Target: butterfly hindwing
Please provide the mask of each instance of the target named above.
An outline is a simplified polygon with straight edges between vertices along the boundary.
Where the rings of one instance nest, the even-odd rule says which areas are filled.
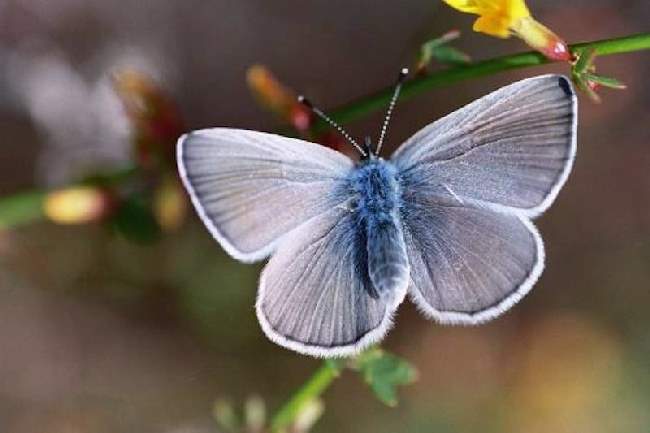
[[[384,336],[391,324],[391,315],[406,294],[406,284],[390,297],[377,295],[368,276],[368,257],[364,234],[359,229],[357,215],[344,207],[337,207],[310,220],[285,236],[262,273],[256,308],[258,317],[267,336],[276,343],[300,352],[316,356],[346,356],[356,353]]]
[[[333,193],[354,165],[349,158],[328,148],[306,141],[253,131],[224,128],[216,128],[192,132],[178,140],[178,161],[179,171],[198,213],[207,227],[228,253],[237,259],[248,262],[263,259],[271,253],[282,236],[311,218],[337,205],[338,198]]]
[[[527,218],[513,214],[505,214],[482,208],[462,206],[452,197],[445,201],[427,202],[425,198],[414,205],[404,217],[405,237],[411,268],[410,297],[426,315],[442,323],[472,324],[484,322],[497,316],[523,297],[537,280],[543,269],[544,251],[541,238],[533,225]]]

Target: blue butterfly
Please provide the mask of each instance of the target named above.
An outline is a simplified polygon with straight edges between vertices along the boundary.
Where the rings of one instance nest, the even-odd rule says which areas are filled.
[[[496,91],[425,127],[405,142],[386,160],[379,156],[389,118],[406,72],[402,72],[376,147],[359,145],[337,125],[362,156],[357,163],[337,151],[307,141],[247,130],[218,128],[193,131],[178,140],[178,170],[199,216],[222,247],[237,260],[251,263],[271,256],[261,275],[255,310],[263,330],[272,341],[298,352],[320,357],[350,356],[381,340],[392,325],[392,317],[407,295],[426,316],[444,324],[477,324],[495,318],[521,299],[533,287],[544,267],[543,241],[531,220],[549,208],[568,176],[576,154],[577,99],[568,78],[550,74],[519,81]],[[322,119],[334,124],[326,115],[305,101]]]

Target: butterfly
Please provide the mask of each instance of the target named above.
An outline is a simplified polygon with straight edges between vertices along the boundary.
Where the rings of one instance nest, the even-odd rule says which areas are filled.
[[[391,326],[394,314],[407,295],[424,315],[442,324],[478,324],[499,316],[529,292],[544,268],[544,247],[540,234],[531,221],[551,205],[570,173],[576,152],[577,98],[568,78],[558,75],[546,75],[525,79],[501,88],[432,123],[404,142],[387,160],[379,156],[388,123],[406,72],[401,73],[377,145],[361,146],[324,113],[303,100],[317,114],[340,130],[362,155],[358,162],[332,149],[303,140],[249,130],[217,128],[194,131],[180,138],[177,149],[178,170],[196,211],[212,235],[231,256],[242,262],[256,262],[270,257],[261,274],[255,310],[264,333],[277,344],[304,354],[320,357],[352,356],[383,338]]]

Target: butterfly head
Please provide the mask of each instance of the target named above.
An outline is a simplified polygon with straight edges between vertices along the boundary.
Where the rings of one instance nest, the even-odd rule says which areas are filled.
[[[365,152],[365,155],[362,155],[362,161],[371,160],[377,158],[378,156],[373,148],[372,140],[370,136],[366,136],[364,141],[363,148]]]

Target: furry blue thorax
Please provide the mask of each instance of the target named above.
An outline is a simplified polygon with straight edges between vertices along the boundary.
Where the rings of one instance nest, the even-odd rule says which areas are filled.
[[[360,162],[350,174],[349,185],[354,194],[354,203],[352,207],[356,222],[360,259],[361,263],[367,263],[367,268],[363,270],[371,283],[365,287],[373,298],[383,298],[389,306],[397,299],[408,283],[409,267],[400,218],[401,195],[397,169],[392,163],[376,157],[371,157]]]
[[[394,219],[401,205],[401,195],[397,169],[391,162],[376,157],[372,157],[360,162],[351,173],[350,180],[350,186],[357,198],[355,205],[355,211],[359,212],[359,219],[370,225],[385,223]]]

